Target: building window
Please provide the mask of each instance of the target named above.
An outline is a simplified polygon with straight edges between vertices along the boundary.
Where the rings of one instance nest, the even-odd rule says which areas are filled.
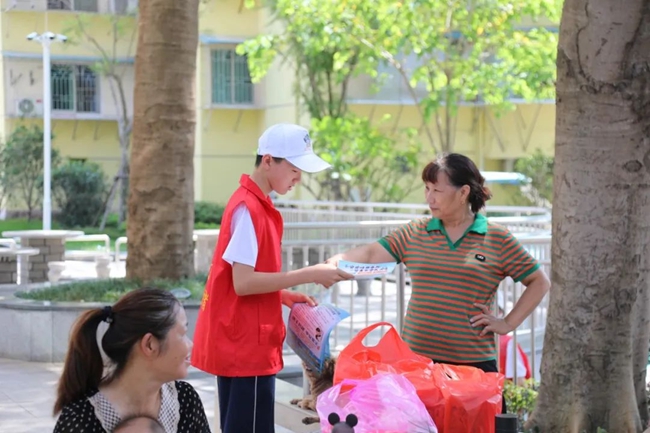
[[[212,67],[211,71],[212,79],[212,100],[213,104],[225,104],[229,105],[244,104],[253,104],[253,86],[248,68],[247,57],[236,54],[235,49],[216,49],[212,51]]]
[[[52,104],[52,110],[71,111],[86,113],[99,113],[98,80],[96,73],[89,66],[83,65],[52,65],[51,74]]]
[[[47,8],[50,10],[66,10],[77,11],[94,12],[98,12],[98,0],[47,0]]]

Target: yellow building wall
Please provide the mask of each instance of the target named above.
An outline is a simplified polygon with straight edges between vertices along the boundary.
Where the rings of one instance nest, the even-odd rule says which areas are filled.
[[[28,11],[12,10],[4,13],[2,34],[3,42],[3,51],[10,52],[31,53],[40,57],[43,49],[39,43],[27,40],[26,36],[32,32],[41,33],[45,31],[50,31],[56,33],[66,34],[68,29],[75,25],[78,14],[74,12],[56,11]],[[83,21],[88,23],[87,28],[92,29],[92,35],[100,46],[110,49],[113,45],[114,40],[110,16],[103,14],[83,14]],[[79,56],[98,57],[97,50],[93,48],[91,44],[83,42],[81,43],[52,43],[51,48],[52,56]],[[117,58],[133,56],[135,52],[135,40],[131,42],[131,32],[128,36],[117,40],[115,53]],[[136,23],[135,18],[131,17],[122,18],[135,27]]]
[[[308,127],[309,121],[293,92],[295,75],[292,66],[276,61],[263,81],[255,86],[255,105],[243,108],[213,106],[211,99],[211,50],[217,45],[201,45],[197,52],[197,123],[195,149],[195,199],[224,203],[237,186],[240,174],[252,172],[258,137],[270,125],[281,122],[296,122]],[[455,150],[469,156],[484,170],[503,170],[504,160],[522,157],[538,148],[550,154],[553,150],[555,107],[551,104],[521,104],[513,111],[498,117],[486,107],[461,107],[454,122]],[[0,77],[5,85],[0,88],[0,119],[0,135],[10,132],[21,119],[9,117],[17,99],[28,93],[35,98],[42,96],[41,45],[25,40],[27,33],[47,30],[62,33],[74,22],[76,14],[70,12],[12,11],[2,13],[0,42],[3,53],[21,53],[30,55],[33,59],[0,58]],[[53,146],[69,157],[90,159],[99,163],[111,179],[116,172],[120,161],[114,107],[107,83],[102,77],[100,86],[101,114],[97,120],[66,120],[55,117]],[[233,46],[244,39],[277,29],[278,24],[273,22],[266,8],[250,10],[241,7],[241,0],[201,1],[199,26],[200,34]],[[369,79],[359,78],[350,90],[351,98],[365,101],[352,103],[351,108],[355,113],[378,120],[385,114],[391,114],[391,121],[381,128],[421,127],[421,119],[416,107],[397,103],[373,103],[363,99],[370,94]],[[87,44],[52,44],[52,58],[83,59],[97,58],[97,52]],[[112,46],[110,16],[103,14],[88,14],[93,36],[104,46]],[[9,70],[30,78],[31,85],[14,88],[7,84]],[[117,57],[134,57],[135,45],[127,38],[118,42]],[[133,65],[124,64],[126,91],[133,94]],[[422,133],[424,148],[421,167],[435,155],[426,135]],[[304,189],[298,188],[289,198],[311,199]],[[422,190],[418,188],[406,201],[423,202]],[[494,204],[507,194],[494,187],[495,194]],[[432,121],[431,130],[437,145],[437,132]],[[42,124],[42,119],[27,120]],[[100,0],[103,8],[108,0]]]
[[[259,25],[260,9],[248,9],[243,6],[243,0],[213,0],[201,2],[199,14],[199,30],[201,34],[208,35],[213,35],[221,37],[252,37],[259,34]]]
[[[200,141],[197,147],[201,149],[201,153],[196,155],[195,164],[199,169],[194,172],[201,172],[202,195],[196,199],[221,203],[225,203],[234,190],[238,187],[239,177],[244,173],[249,173],[253,170],[258,139],[263,115],[260,110],[215,109],[202,111],[202,127]]]

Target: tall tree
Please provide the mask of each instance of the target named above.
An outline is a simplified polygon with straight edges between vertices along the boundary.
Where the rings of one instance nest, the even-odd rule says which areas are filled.
[[[133,130],[129,190],[127,232],[129,241],[127,263],[127,277],[149,281],[156,278],[179,279],[193,274],[194,168],[193,164],[195,127],[196,121],[195,100],[196,53],[198,45],[198,12],[199,0],[141,0],[139,4],[138,39],[136,52]]]
[[[650,333],[650,152],[650,4],[645,0],[624,0],[615,4],[608,0],[565,0],[560,30],[557,60],[557,109],[553,214],[552,285],[541,369],[542,376],[537,405],[529,424],[542,432],[596,432],[599,427],[609,432],[640,432],[649,425],[645,379]]]
[[[102,16],[83,14],[79,14],[70,23],[65,33],[71,36],[71,43],[84,45],[97,54],[99,59],[93,66],[94,70],[108,79],[112,99],[118,114],[117,120],[118,134],[121,155],[119,168],[109,192],[103,216],[100,225],[100,230],[104,228],[108,214],[116,193],[119,191],[118,206],[118,223],[122,222],[125,216],[128,193],[129,163],[129,151],[132,128],[132,118],[129,108],[133,95],[128,93],[125,89],[124,76],[126,70],[120,57],[126,58],[131,57],[136,34],[136,30],[134,12],[124,16],[116,13],[108,16]],[[91,27],[99,20],[107,20],[110,30],[111,44],[107,46],[101,43],[94,35]],[[121,53],[119,50],[121,46],[125,47]]]

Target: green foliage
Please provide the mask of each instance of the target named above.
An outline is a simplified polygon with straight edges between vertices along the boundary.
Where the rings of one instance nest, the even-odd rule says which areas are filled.
[[[542,17],[558,23],[561,11],[561,0],[474,0],[470,1],[452,0],[442,3],[437,0],[423,0],[407,2],[356,0],[337,2],[325,0],[302,1],[294,0],[271,0],[269,6],[282,29],[280,33],[262,35],[239,46],[237,51],[248,56],[252,77],[256,81],[263,77],[277,56],[296,67],[299,79],[298,92],[312,118],[339,117],[346,111],[345,102],[350,78],[359,74],[367,74],[378,79],[378,66],[384,63],[410,92],[414,103],[418,104],[422,124],[433,149],[448,151],[453,148],[452,120],[456,115],[459,104],[466,102],[483,102],[495,106],[497,114],[502,110],[512,108],[511,97],[528,99],[549,98],[554,96],[555,64],[557,34],[537,24]],[[525,19],[533,22],[533,28],[523,28],[520,23]],[[435,120],[437,135],[429,127],[430,120]],[[427,91],[423,97],[415,89],[424,86]]]
[[[96,225],[103,208],[106,197],[107,189],[105,175],[100,166],[94,163],[74,161],[70,161],[53,172],[52,180],[53,198],[61,211],[57,218],[64,227],[79,227]]]
[[[519,386],[510,381],[505,382],[503,395],[506,401],[507,414],[508,413],[516,414],[518,416],[520,429],[524,426],[526,420],[530,415],[534,409],[538,393],[538,383],[531,379],[525,382],[527,383],[523,386]]]
[[[423,121],[436,120],[437,138],[430,130],[428,134],[435,150],[452,151],[454,137],[450,120],[456,116],[459,104],[465,102],[484,102],[492,106],[498,114],[503,110],[512,108],[511,97],[530,99],[554,97],[555,64],[557,34],[542,27],[523,28],[520,24],[525,17],[535,22],[544,17],[554,22],[560,21],[561,2],[554,0],[512,0],[469,1],[452,0],[442,4],[436,0],[423,0],[416,2],[397,3],[386,1],[377,3],[372,16],[354,29],[353,34],[373,49],[375,54],[392,67],[410,91],[413,101],[420,104]],[[413,91],[417,86],[424,86],[428,92],[422,97]]]
[[[42,202],[42,190],[44,158],[43,143],[44,135],[42,129],[37,126],[28,127],[21,124],[12,132],[5,144],[0,150],[0,165],[4,172],[1,180],[8,195],[21,201],[28,208],[28,219],[31,220],[33,210]],[[60,162],[59,152],[53,148],[51,152],[51,167],[54,171]]]
[[[225,208],[223,205],[215,203],[202,201],[195,202],[194,213],[194,220],[195,224],[212,225],[216,225],[221,224],[221,222]]]
[[[24,299],[59,302],[115,302],[124,294],[144,285],[140,282],[135,280],[119,279],[110,279],[108,280],[91,280],[58,285],[53,287],[24,292],[17,292],[15,296]],[[197,275],[196,277],[180,281],[158,280],[148,283],[147,287],[155,287],[167,290],[178,288],[188,289],[191,293],[189,300],[197,301],[201,299],[208,275]]]
[[[413,189],[419,177],[419,164],[418,156],[421,151],[421,144],[416,139],[416,131],[412,129],[404,129],[397,135],[392,136],[382,132],[365,118],[348,113],[343,117],[336,118],[328,116],[312,120],[312,133],[315,142],[320,144],[320,156],[332,165],[333,169],[316,175],[320,187],[320,191],[311,191],[317,198],[338,201],[368,201],[372,198],[382,202],[398,202],[405,198]]]
[[[541,150],[537,149],[532,155],[516,160],[514,167],[515,171],[523,174],[531,180],[530,184],[522,188],[518,195],[515,198],[516,204],[524,205],[543,206],[551,206],[553,198],[553,177],[554,157],[545,155]]]

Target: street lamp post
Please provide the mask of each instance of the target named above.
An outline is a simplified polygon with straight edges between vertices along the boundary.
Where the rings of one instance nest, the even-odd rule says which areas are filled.
[[[51,42],[67,42],[67,37],[63,35],[50,32],[45,32],[41,34],[34,32],[27,36],[27,40],[39,42],[43,48],[43,113],[44,155],[43,186],[44,195],[43,198],[43,230],[51,230],[51,69],[50,48]]]

